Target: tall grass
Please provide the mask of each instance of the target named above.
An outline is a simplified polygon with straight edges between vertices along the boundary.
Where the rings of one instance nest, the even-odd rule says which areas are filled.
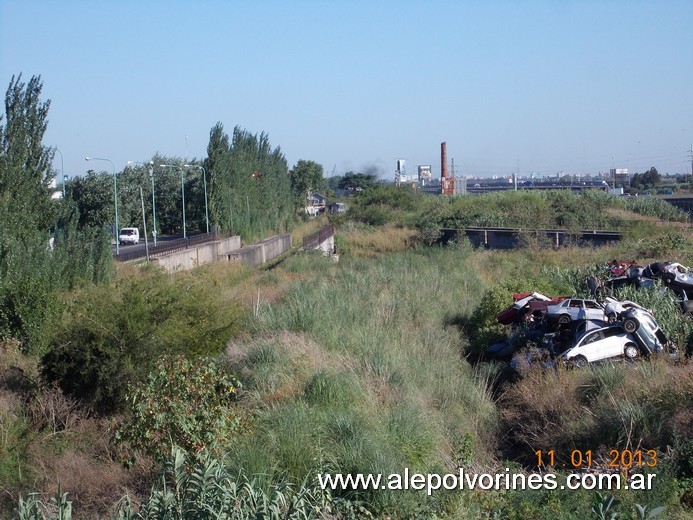
[[[291,286],[281,302],[263,307],[257,322],[263,347],[254,342],[233,346],[232,361],[253,382],[249,390],[266,404],[258,413],[249,441],[233,448],[232,463],[239,468],[270,468],[270,481],[281,477],[299,483],[320,460],[333,471],[360,473],[395,473],[407,468],[421,471],[454,467],[463,438],[471,439],[477,461],[488,460],[496,418],[494,404],[462,356],[466,341],[457,328],[446,326],[450,312],[469,313],[476,305],[484,283],[472,272],[464,268],[471,252],[452,249],[425,249],[380,257],[369,261],[351,257],[338,264],[314,255],[287,260],[283,268],[287,274],[302,271],[302,279]],[[378,510],[405,513],[423,507],[418,496],[377,491],[349,496],[365,500]],[[271,378],[265,367],[273,366]]]

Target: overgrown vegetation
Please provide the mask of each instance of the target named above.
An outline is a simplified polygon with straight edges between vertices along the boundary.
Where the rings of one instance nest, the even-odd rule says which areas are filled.
[[[472,355],[509,332],[497,323],[495,314],[511,301],[512,293],[584,294],[584,279],[598,264],[623,255],[645,262],[658,255],[672,255],[689,264],[687,230],[638,222],[632,210],[670,221],[681,217],[660,203],[624,203],[599,192],[519,192],[448,199],[424,196],[404,189],[363,189],[347,215],[334,218],[341,226],[339,264],[317,254],[294,256],[265,274],[221,263],[174,275],[134,266],[113,269],[105,235],[79,223],[83,207],[49,199],[51,151],[41,145],[48,105],[39,102],[40,79],[25,85],[14,78],[6,99],[7,127],[0,127],[0,216],[4,224],[0,240],[0,513],[25,518],[113,517],[122,518],[364,518],[458,518],[573,519],[660,511],[675,519],[689,517],[693,500],[692,381],[689,360],[652,359],[635,364],[609,364],[581,371],[530,372],[520,380],[502,379],[504,367]],[[317,473],[377,474],[483,472],[534,472],[534,450],[593,450],[596,459],[610,450],[656,449],[659,458],[657,486],[647,493],[623,490],[608,497],[585,491],[425,492],[371,489],[322,492],[316,484]],[[212,130],[208,162],[213,220],[247,236],[289,226],[293,204],[285,160],[262,133],[259,137],[236,128],[231,143],[219,124]],[[571,229],[628,228],[623,243],[603,250],[571,249],[549,250],[529,231],[525,251],[476,251],[464,240],[434,248],[441,228],[476,225]],[[693,325],[657,290],[620,293],[653,309],[664,331],[680,345],[693,345]],[[94,229],[110,218],[101,205]],[[142,183],[144,169],[127,173]]]
[[[61,308],[57,299],[59,291],[73,288],[82,281],[97,282],[107,278],[111,271],[111,260],[106,239],[102,233],[77,229],[77,217],[74,206],[64,201],[51,200],[50,182],[53,177],[50,166],[54,151],[42,144],[50,101],[40,101],[42,86],[41,77],[32,77],[28,83],[22,83],[21,76],[13,77],[5,97],[5,124],[0,126],[0,254],[0,339],[19,338],[25,352],[35,352],[40,348],[45,332],[44,324]]]
[[[85,287],[71,295],[60,318],[54,323],[41,362],[42,375],[49,382],[56,382],[66,394],[82,401],[99,413],[110,413],[123,409],[129,385],[145,380],[159,358],[164,355],[183,355],[190,359],[222,353],[226,341],[242,330],[245,314],[240,305],[225,299],[223,294],[205,274],[208,270],[171,276],[157,270],[139,273],[131,267],[116,283]]]

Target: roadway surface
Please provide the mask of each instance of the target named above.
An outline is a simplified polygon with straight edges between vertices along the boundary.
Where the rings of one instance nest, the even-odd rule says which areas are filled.
[[[143,257],[145,254],[145,249],[146,245],[143,237],[138,244],[119,245],[120,253],[140,253]],[[173,236],[161,236],[157,237],[157,245],[178,239],[183,238],[182,235],[175,235]],[[116,256],[116,247],[115,242],[111,244],[112,256]],[[155,244],[149,236],[148,239],[150,248]]]

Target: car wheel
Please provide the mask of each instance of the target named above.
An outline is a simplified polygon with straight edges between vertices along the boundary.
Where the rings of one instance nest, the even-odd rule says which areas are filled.
[[[586,367],[588,363],[587,359],[583,356],[580,355],[573,358],[572,363],[575,368],[581,368]]]
[[[639,323],[636,319],[630,318],[626,320],[625,321],[623,325],[624,330],[628,333],[631,334],[638,330],[639,326]]]
[[[558,323],[564,325],[564,324],[568,324],[571,320],[570,316],[568,315],[560,315],[558,319]]]
[[[673,282],[675,281],[676,277],[674,273],[664,273],[662,276],[662,280],[664,284],[669,285]]]
[[[616,322],[617,320],[616,315],[615,313],[611,313],[607,315],[607,322],[610,324],[612,324]]]
[[[637,346],[631,343],[630,343],[625,346],[624,351],[624,356],[628,359],[634,359],[638,357],[639,353]]]

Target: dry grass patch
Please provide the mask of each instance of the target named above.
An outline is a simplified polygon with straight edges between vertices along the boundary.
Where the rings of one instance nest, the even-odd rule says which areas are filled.
[[[407,250],[411,247],[417,235],[417,231],[412,229],[401,227],[393,224],[389,224],[372,230],[343,231],[338,234],[341,241],[341,253],[352,256],[370,257],[374,257],[384,253],[393,253]]]
[[[332,372],[348,371],[350,363],[344,355],[327,351],[308,334],[285,331],[264,333],[251,339],[230,342],[227,346],[226,355],[231,368],[236,372],[246,391],[246,396],[265,404],[275,404],[300,397],[307,382],[313,375],[321,371]]]
[[[610,245],[605,247],[595,248],[566,247],[557,249],[546,248],[542,249],[488,250],[479,249],[467,258],[470,268],[480,276],[486,284],[490,285],[512,277],[532,278],[540,275],[543,268],[572,266],[571,267],[592,266],[620,257]]]
[[[663,448],[670,444],[680,420],[677,412],[693,400],[693,367],[689,364],[675,364],[661,358],[635,363],[620,363],[597,365],[581,370],[560,369],[555,372],[547,372],[537,369],[526,374],[524,378],[507,389],[499,401],[502,421],[508,432],[505,441],[507,454],[529,462],[533,460],[534,450],[551,449],[569,454],[572,449],[592,450],[597,458],[611,449],[648,449]]]

